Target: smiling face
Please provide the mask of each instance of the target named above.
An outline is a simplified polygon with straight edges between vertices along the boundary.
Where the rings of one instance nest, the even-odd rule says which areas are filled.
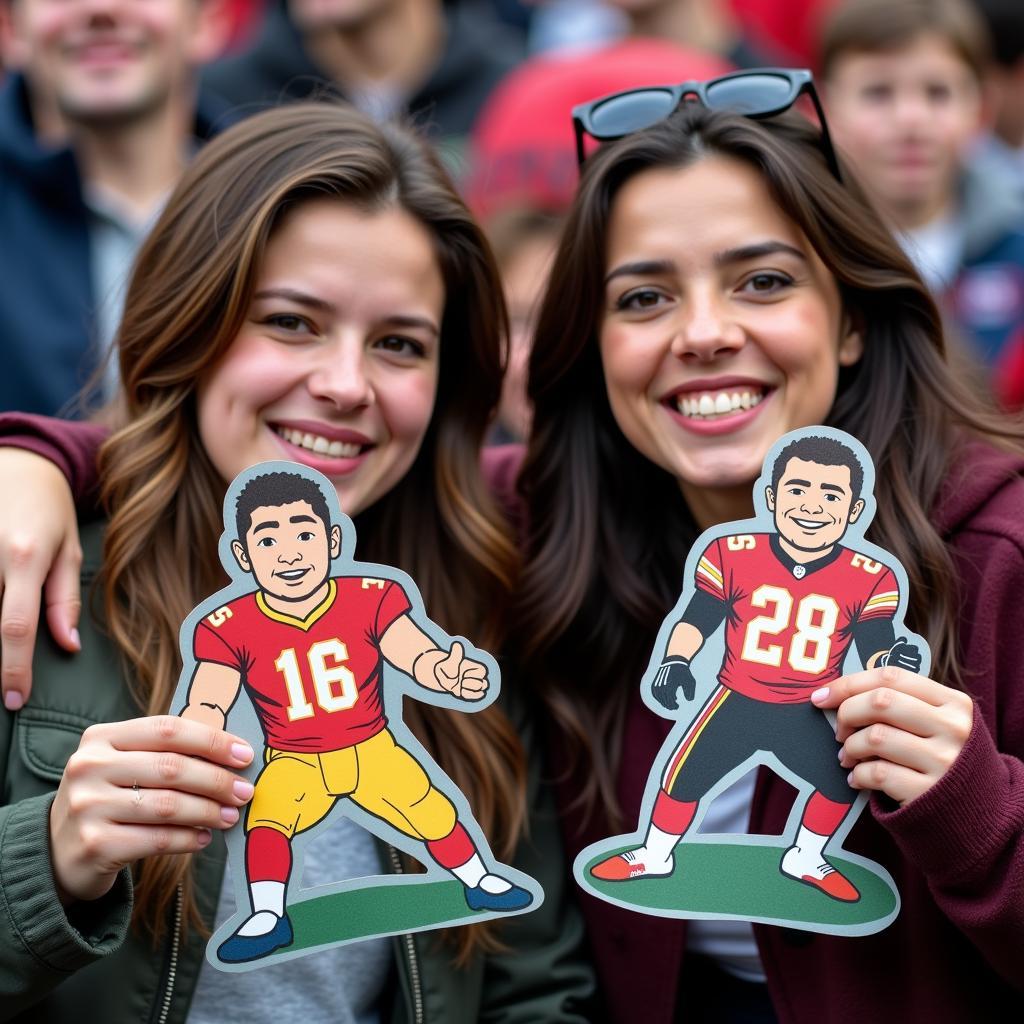
[[[776,491],[766,487],[767,506],[774,514],[776,528],[785,547],[795,556],[810,554],[826,555],[842,538],[849,524],[856,522],[865,506],[862,499],[853,500],[850,468],[844,465],[828,466],[792,457],[784,469]]]
[[[970,68],[947,41],[937,35],[923,35],[905,47],[878,53],[851,53],[838,57],[830,74],[827,93],[829,121],[836,142],[851,159],[862,182],[885,212],[905,228],[927,222],[952,201],[965,150],[980,128],[981,90]]]
[[[327,525],[305,500],[277,506],[263,506],[253,511],[243,544],[236,540],[232,545],[232,550],[241,568],[253,575],[261,591],[266,595],[290,603],[302,602],[314,596],[328,579],[331,561],[340,551],[341,533],[337,525],[328,532]]]
[[[787,431],[825,421],[834,399],[840,367],[854,364],[863,352],[860,337],[844,317],[836,282],[795,224],[778,209],[757,171],[733,158],[713,156],[681,169],[650,169],[635,176],[620,189],[612,208],[607,243],[607,272],[600,349],[611,410],[626,439],[642,454],[678,479],[693,512],[704,526],[748,513],[751,486],[771,445]]]
[[[140,117],[161,106],[172,94],[185,92],[196,66],[216,55],[223,38],[223,25],[215,10],[219,5],[202,0],[14,0],[5,50],[10,61],[24,70],[34,90],[53,100],[63,116],[75,122],[122,121]]]
[[[327,475],[335,485],[343,512],[354,516],[377,501],[403,478],[416,458],[432,416],[437,387],[441,322],[446,294],[430,236],[412,216],[395,207],[368,214],[341,201],[327,198],[308,201],[288,215],[270,239],[245,324],[223,357],[201,381],[198,391],[198,426],[203,446],[225,482],[258,462],[281,458],[302,463]]]

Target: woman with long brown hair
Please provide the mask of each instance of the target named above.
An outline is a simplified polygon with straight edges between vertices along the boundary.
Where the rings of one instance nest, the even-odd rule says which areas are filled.
[[[823,133],[792,112],[761,120],[708,108],[715,96],[691,84],[674,95],[702,96],[652,124],[628,125],[672,94],[666,89],[598,101],[577,116],[606,143],[587,160],[540,314],[530,372],[535,427],[519,480],[528,528],[514,643],[520,670],[547,703],[558,731],[564,828],[570,853],[637,821],[644,786],[670,726],[645,709],[638,688],[660,625],[679,596],[687,552],[703,529],[752,514],[752,487],[768,450],[785,432],[818,423],[840,428],[860,438],[875,462],[877,513],[867,537],[898,556],[910,577],[909,625],[929,640],[932,678],[885,669],[838,681],[818,706],[838,709],[842,762],[853,786],[874,796],[844,845],[883,864],[898,882],[904,910],[894,924],[876,936],[850,939],[733,922],[687,922],[642,916],[584,896],[590,938],[615,1020],[958,1021],[995,1018],[998,1006],[1021,1005],[1019,948],[1024,934],[1024,675],[1009,639],[1020,632],[1024,581],[1024,455],[1020,425],[994,413],[949,369],[939,314],[913,269],[835,158]],[[781,834],[794,794],[778,776],[762,770],[707,813],[703,830]],[[682,828],[664,824],[661,847],[636,850],[618,877],[660,873]],[[751,74],[722,81],[760,115],[785,76]]]
[[[225,852],[210,836],[235,823],[253,788],[234,774],[253,754],[238,738],[165,715],[180,671],[179,624],[197,602],[224,584],[217,548],[225,483],[256,461],[286,458],[309,465],[333,479],[343,510],[356,520],[360,558],[397,565],[416,579],[430,613],[446,629],[498,650],[514,561],[512,544],[480,472],[479,448],[500,390],[505,318],[495,266],[484,239],[425,143],[398,127],[379,127],[343,107],[318,103],[264,113],[234,127],[203,151],[170,198],[133,269],[118,344],[121,388],[99,456],[99,493],[107,521],[85,531],[86,575],[97,579],[82,659],[64,664],[42,645],[36,655],[33,699],[4,718],[5,805],[0,811],[7,920],[0,943],[5,1011],[127,1019],[225,1019],[241,999],[239,977],[200,967],[204,933],[231,907],[220,898]],[[570,959],[580,931],[559,897],[557,842],[543,822],[525,839],[528,800],[536,791],[519,732],[497,707],[466,718],[416,704],[407,707],[405,719],[463,792],[499,856],[519,850],[544,877],[551,907],[500,928],[480,924],[434,939],[377,940],[260,971],[247,985],[246,1016],[276,1018],[279,1002],[310,1018],[423,1020],[580,1019],[588,975]],[[367,836],[339,816],[304,865],[323,881],[380,871],[378,852]],[[134,891],[134,930],[124,941]],[[403,869],[392,849],[387,867]]]

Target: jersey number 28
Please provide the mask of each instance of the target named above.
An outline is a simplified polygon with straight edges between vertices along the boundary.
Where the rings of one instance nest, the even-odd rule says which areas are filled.
[[[825,670],[829,660],[832,638],[839,617],[839,606],[832,597],[816,594],[808,594],[796,605],[795,630],[786,653],[788,665],[796,671],[809,674],[818,674]],[[757,588],[750,597],[753,607],[769,609],[769,614],[758,616],[749,621],[744,637],[741,655],[742,660],[773,667],[781,666],[784,651],[781,644],[763,643],[763,637],[777,636],[787,629],[793,619],[794,598],[785,588],[765,584]]]
[[[347,646],[337,638],[316,642],[308,649],[306,657],[317,703],[324,711],[331,713],[351,708],[357,700],[358,691],[354,674],[344,663],[348,658]],[[297,655],[293,647],[282,651],[274,663],[275,667],[284,677],[289,703],[286,710],[290,721],[308,718],[314,714],[314,707],[308,699]]]

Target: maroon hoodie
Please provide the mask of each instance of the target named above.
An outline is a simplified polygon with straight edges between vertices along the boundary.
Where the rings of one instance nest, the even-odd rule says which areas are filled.
[[[841,1022],[957,1024],[1024,1018],[1024,659],[1017,645],[1024,632],[1024,460],[974,442],[957,462],[933,511],[933,521],[952,549],[961,587],[961,660],[975,708],[974,728],[959,757],[939,783],[903,808],[877,796],[853,828],[843,847],[881,863],[893,876],[903,900],[898,919],[880,934],[852,939],[757,925],[754,930],[779,1021],[803,1024]],[[665,1024],[686,1020],[686,991],[676,991],[686,946],[686,922],[635,913],[579,894],[610,1018],[621,1023]],[[52,458],[69,476],[81,506],[91,504],[96,482],[94,454],[103,432],[93,427],[13,414],[0,415],[2,442],[29,448]],[[626,821],[636,820],[649,771],[672,724],[646,709],[636,686],[627,714],[619,794]],[[781,835],[795,791],[770,771],[761,770],[751,812],[751,832]],[[562,789],[563,819],[569,863],[581,848],[615,831],[599,813],[583,823],[571,799],[580,788],[570,780]],[[521,452],[512,447],[485,453],[483,469],[507,510],[517,511],[513,486]]]

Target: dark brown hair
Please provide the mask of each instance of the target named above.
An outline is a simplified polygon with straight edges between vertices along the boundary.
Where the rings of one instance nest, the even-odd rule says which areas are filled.
[[[991,410],[948,369],[938,309],[914,269],[847,173],[844,187],[828,172],[821,153],[817,130],[796,113],[761,122],[688,104],[667,121],[602,148],[587,162],[540,313],[528,387],[537,415],[520,483],[530,522],[515,618],[516,643],[526,677],[537,686],[564,735],[582,799],[616,808],[615,779],[627,696],[638,685],[660,625],[680,593],[685,557],[699,532],[675,479],[628,444],[611,413],[597,343],[603,313],[607,226],[619,188],[647,168],[684,167],[710,155],[724,155],[755,167],[781,210],[799,227],[837,281],[845,313],[861,328],[865,353],[856,365],[840,370],[837,394],[827,422],[860,438],[875,462],[878,509],[868,537],[895,554],[907,569],[914,601],[907,623],[930,640],[936,677],[953,684],[959,679],[955,578],[950,554],[928,517],[960,435],[1019,439],[1019,428]]]
[[[852,54],[890,53],[907,47],[921,37],[931,35],[943,38],[970,69],[980,83],[990,61],[990,43],[987,27],[980,14],[968,0],[848,0],[829,12],[822,28],[820,66],[821,74],[827,78],[841,57]]]
[[[360,558],[399,566],[416,580],[430,615],[446,629],[494,651],[501,641],[501,617],[514,565],[514,548],[480,474],[479,449],[500,389],[506,321],[498,273],[486,242],[430,149],[412,133],[395,126],[379,126],[341,104],[295,104],[252,117],[210,143],[186,172],[139,254],[127,294],[118,345],[123,392],[112,435],[100,453],[102,497],[110,517],[104,552],[104,591],[108,628],[125,657],[139,705],[148,714],[166,712],[179,672],[178,626],[193,605],[225,583],[217,553],[225,485],[200,443],[196,419],[196,385],[227,351],[244,322],[268,242],[282,216],[309,198],[329,196],[369,211],[398,206],[420,221],[432,236],[446,291],[437,397],[432,418],[416,461],[399,485],[356,518]],[[497,851],[507,856],[523,828],[525,764],[517,733],[499,708],[461,716],[409,701],[405,720],[463,792]],[[163,858],[143,861],[137,893],[137,915],[158,934],[177,884],[188,879],[187,858]],[[476,927],[458,931],[460,954],[493,941]]]

